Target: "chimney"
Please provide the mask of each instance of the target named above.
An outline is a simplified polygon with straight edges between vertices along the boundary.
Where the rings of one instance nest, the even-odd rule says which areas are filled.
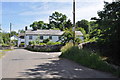
[[[27,31],[27,26],[25,26],[25,31]]]

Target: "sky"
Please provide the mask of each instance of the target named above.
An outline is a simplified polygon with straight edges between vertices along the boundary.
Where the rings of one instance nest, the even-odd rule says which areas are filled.
[[[11,22],[12,24],[12,31],[17,31],[21,29],[24,29],[25,25],[26,26],[30,27],[28,26],[31,24],[35,21],[40,21],[40,20],[45,22],[46,23],[50,22],[49,21],[49,16],[51,16],[53,12],[57,11],[66,15],[67,17],[67,19],[71,19],[72,22],[72,15],[73,17],[72,10],[72,0],[39,0],[28,0],[5,0],[1,2],[0,3],[0,23],[3,31],[8,32],[9,32],[9,26]],[[97,12],[103,10],[104,4],[104,2],[103,0],[76,0],[76,22],[82,20],[80,19],[85,19],[91,21],[89,20],[93,17],[97,17]],[[105,0],[105,1],[110,2],[112,1],[110,0]]]

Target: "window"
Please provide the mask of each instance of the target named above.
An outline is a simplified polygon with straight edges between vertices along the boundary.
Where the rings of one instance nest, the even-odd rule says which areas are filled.
[[[29,36],[29,39],[32,39],[32,36]]]
[[[49,39],[52,39],[52,36],[49,36]]]
[[[59,36],[59,41],[61,38],[61,36]]]
[[[24,36],[20,36],[21,39],[24,39]]]
[[[40,36],[40,39],[43,39],[43,36]]]

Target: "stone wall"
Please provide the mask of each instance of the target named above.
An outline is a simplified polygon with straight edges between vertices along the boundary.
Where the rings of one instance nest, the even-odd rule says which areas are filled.
[[[45,52],[43,51],[48,52],[46,51],[51,52],[60,51],[60,50],[62,46],[63,45],[35,45],[33,46],[27,46],[27,49],[30,50],[40,52],[41,51]]]
[[[13,48],[10,46],[0,46],[0,50],[11,49]]]

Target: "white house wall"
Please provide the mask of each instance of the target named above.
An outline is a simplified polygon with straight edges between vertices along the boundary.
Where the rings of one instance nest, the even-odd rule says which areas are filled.
[[[48,39],[50,37],[48,36],[43,36],[43,39]]]
[[[59,40],[59,37],[57,36],[52,36],[52,41],[55,42]]]

